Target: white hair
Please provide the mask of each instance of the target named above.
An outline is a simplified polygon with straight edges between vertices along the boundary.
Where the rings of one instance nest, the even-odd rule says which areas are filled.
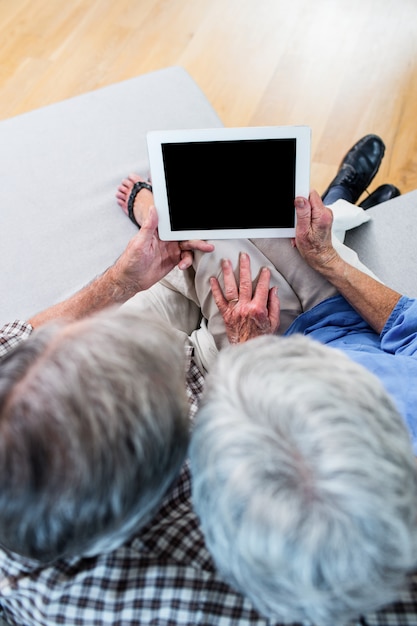
[[[42,327],[1,362],[0,371],[0,544],[10,550],[43,561],[51,561],[67,555],[94,554],[109,549],[122,542],[133,528],[147,521],[178,474],[186,454],[189,437],[188,404],[185,387],[185,354],[183,345],[168,327],[133,311],[115,309],[69,325],[53,324]]]
[[[393,600],[409,572],[416,564],[417,468],[408,433],[401,417],[379,381],[369,372],[338,351],[301,336],[287,338],[263,337],[222,351],[209,377],[192,438],[190,455],[193,478],[193,499],[208,546],[219,569],[230,583],[251,599],[261,613],[278,621],[293,622],[311,621],[316,624],[334,626]]]

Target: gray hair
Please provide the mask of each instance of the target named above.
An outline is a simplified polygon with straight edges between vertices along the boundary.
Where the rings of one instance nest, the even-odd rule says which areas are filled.
[[[133,527],[147,522],[178,474],[186,454],[189,437],[188,404],[185,385],[185,350],[169,328],[149,318],[121,309],[111,309],[82,321],[67,325],[53,323],[40,328],[3,360],[0,367],[0,545],[17,553],[46,562],[68,555],[96,552],[119,545]]]
[[[416,565],[417,467],[408,433],[401,417],[379,381],[372,374],[340,352],[300,335],[287,338],[263,337],[222,351],[209,377],[191,441],[190,457],[193,480],[193,501],[210,551],[219,569],[230,583],[251,599],[261,613],[278,621],[303,622],[334,626],[393,600],[410,570]]]

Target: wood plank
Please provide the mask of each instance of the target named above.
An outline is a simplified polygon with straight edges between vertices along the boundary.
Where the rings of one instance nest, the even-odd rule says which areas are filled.
[[[404,192],[417,188],[417,0],[224,0],[85,0],[60,3],[53,0],[0,0],[0,118],[4,118],[150,71],[172,65],[181,65],[187,69],[206,94],[225,124],[231,126],[307,123],[313,129],[312,186],[321,191],[334,175],[345,152],[360,137],[371,132],[379,134],[387,145],[385,158],[371,189],[384,182],[393,182]]]

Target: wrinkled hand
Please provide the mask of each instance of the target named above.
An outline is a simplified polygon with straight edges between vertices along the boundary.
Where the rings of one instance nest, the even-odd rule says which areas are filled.
[[[214,245],[206,241],[202,240],[187,240],[179,242],[179,244],[181,251],[181,259],[178,265],[179,269],[184,270],[188,268],[192,265],[194,258],[194,250],[198,250],[202,252],[212,252],[214,249]]]
[[[163,241],[159,239],[157,228],[158,224],[158,217],[155,207],[151,206],[148,214],[137,234],[129,241],[127,247],[115,264],[115,269],[119,286],[123,284],[127,290],[132,290],[133,284],[136,291],[145,290],[157,282],[176,266],[181,260],[182,251],[178,242],[174,241]]]
[[[332,237],[331,232],[333,220],[333,214],[331,210],[323,205],[321,198],[317,192],[313,190],[310,194],[309,199],[298,197],[295,200],[295,205],[297,217],[296,236],[293,242],[303,257],[311,267],[319,271],[334,261],[338,255],[332,244]]]
[[[210,278],[211,289],[216,304],[225,322],[227,336],[230,343],[234,344],[243,342],[261,335],[272,334],[279,328],[279,301],[277,293],[277,287],[270,288],[270,270],[264,266],[260,272],[255,290],[253,291],[249,255],[241,252],[239,259],[239,288],[236,282],[231,261],[227,259],[222,260],[222,268],[224,283],[224,294],[218,280],[214,277]]]

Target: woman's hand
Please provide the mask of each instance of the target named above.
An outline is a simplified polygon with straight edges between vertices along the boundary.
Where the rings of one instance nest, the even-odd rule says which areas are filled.
[[[249,254],[241,253],[239,259],[239,286],[238,286],[233,272],[233,268],[230,260],[226,259],[222,260],[222,268],[224,283],[224,293],[217,278],[211,277],[210,282],[212,293],[216,304],[225,322],[227,336],[230,343],[240,343],[261,335],[272,334],[279,328],[279,315],[280,311],[277,287],[270,288],[270,270],[265,267],[261,269],[255,289],[253,291]]]

